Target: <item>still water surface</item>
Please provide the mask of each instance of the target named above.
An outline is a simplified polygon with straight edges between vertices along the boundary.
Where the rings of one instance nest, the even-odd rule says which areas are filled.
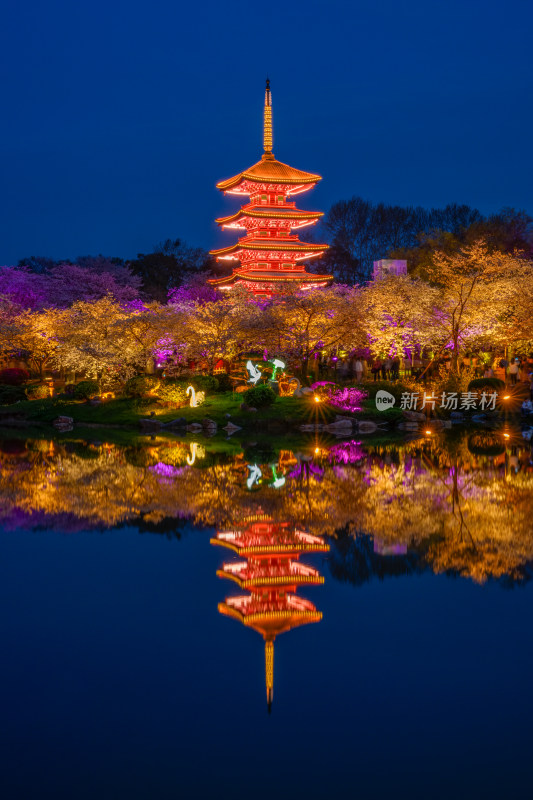
[[[6,798],[273,798],[369,797],[459,798],[531,796],[533,633],[533,464],[530,442],[512,432],[374,445],[355,441],[280,451],[228,443],[222,452],[209,444],[157,439],[136,446],[84,441],[2,441],[0,489],[1,709],[0,783]]]

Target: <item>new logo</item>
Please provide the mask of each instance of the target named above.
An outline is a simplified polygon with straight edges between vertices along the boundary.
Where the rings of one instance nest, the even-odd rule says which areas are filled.
[[[395,397],[387,391],[383,390],[379,390],[376,394],[375,400],[377,409],[381,411],[385,410],[394,406],[395,402]]]

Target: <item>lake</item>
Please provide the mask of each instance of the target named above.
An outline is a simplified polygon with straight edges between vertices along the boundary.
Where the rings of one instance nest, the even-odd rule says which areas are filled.
[[[125,443],[72,433],[57,439],[0,439],[1,740],[0,783],[3,798],[240,798],[410,797],[459,798],[531,796],[531,717],[533,710],[533,458],[531,444],[517,429],[391,441],[300,441],[281,451],[267,443],[155,438]]]

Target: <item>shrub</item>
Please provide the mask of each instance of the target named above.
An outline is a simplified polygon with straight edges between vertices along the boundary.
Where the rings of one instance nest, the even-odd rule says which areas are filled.
[[[0,385],[0,405],[10,405],[26,399],[26,394],[23,388],[19,386]]]
[[[273,404],[276,399],[276,395],[272,389],[265,385],[260,385],[258,386],[254,386],[243,393],[243,399],[246,404],[252,407],[259,408],[265,408]]]
[[[224,393],[232,390],[233,386],[232,381],[231,383],[230,376],[226,373],[221,373],[217,375],[218,387],[217,391],[220,393]]]
[[[157,390],[157,397],[163,402],[172,406],[177,406],[187,402],[186,387],[180,382],[166,380],[161,382],[161,383]]]
[[[188,385],[192,385],[195,389],[197,391],[211,392],[216,392],[219,386],[219,381],[216,377],[208,375],[206,376],[202,375],[198,375],[192,377],[186,384],[185,389]]]
[[[124,389],[124,393],[129,397],[142,397],[148,394],[150,391],[155,390],[160,382],[160,379],[154,376],[148,375],[138,375],[127,380]]]
[[[29,400],[40,400],[48,398],[50,395],[50,390],[48,385],[44,384],[33,384],[25,387],[26,395]]]
[[[460,393],[468,391],[468,388],[473,379],[474,370],[464,367],[459,374],[450,371],[441,367],[433,382],[433,393],[439,395],[444,392],[447,394],[456,392]]]
[[[99,394],[99,386],[97,381],[93,380],[83,380],[77,384],[74,390],[73,395],[75,399],[89,399]]]
[[[0,371],[0,384],[15,386],[19,386],[29,378],[29,374],[26,370],[18,368],[6,368],[1,370]]]

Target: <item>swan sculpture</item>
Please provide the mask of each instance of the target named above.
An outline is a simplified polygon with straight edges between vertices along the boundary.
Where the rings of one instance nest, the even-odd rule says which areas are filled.
[[[186,392],[187,396],[191,393],[190,407],[193,408],[197,407],[202,404],[205,400],[205,391],[196,392],[192,385],[187,388]]]

